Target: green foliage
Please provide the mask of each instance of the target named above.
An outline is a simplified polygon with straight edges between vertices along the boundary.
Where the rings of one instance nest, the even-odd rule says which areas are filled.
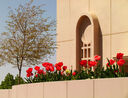
[[[18,74],[15,78],[15,85],[18,85],[19,83],[19,78]],[[21,76],[20,79],[20,84],[24,84],[25,82]]]
[[[15,81],[13,75],[12,75],[9,73],[8,73],[5,78],[4,81],[1,82],[0,89],[11,89],[12,87],[15,83]]]
[[[9,73],[5,76],[5,79],[1,82],[0,89],[11,89],[13,85],[18,85],[19,83],[18,82],[19,78],[18,74],[14,79],[14,76]],[[24,84],[25,82],[21,77],[20,82],[20,84]]]
[[[95,65],[96,66],[90,66],[89,64],[85,64],[88,66],[80,66],[80,68],[81,70],[77,72],[78,71],[72,71],[72,69],[70,70],[66,69],[68,70],[62,70],[63,65],[62,67],[61,65],[61,70],[57,70],[57,69],[54,71],[46,70],[45,75],[44,73],[40,74],[38,74],[38,71],[41,69],[35,71],[34,77],[32,71],[30,74],[31,74],[33,75],[31,75],[26,78],[25,78],[28,84],[29,83],[44,82],[54,81],[58,81],[73,80],[89,79],[105,78],[113,78],[124,77],[128,77],[128,72],[124,72],[124,66],[120,66],[116,63],[115,62],[114,60],[109,60],[111,61],[110,63],[108,59],[108,65],[106,65],[106,68],[105,68],[99,64],[98,65],[98,61]],[[49,66],[48,64],[47,66]]]

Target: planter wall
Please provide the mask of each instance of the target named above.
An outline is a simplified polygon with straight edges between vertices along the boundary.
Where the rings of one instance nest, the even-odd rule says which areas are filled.
[[[27,87],[27,98],[40,98],[44,98],[44,92],[43,94],[44,90],[44,84],[42,83],[36,83],[34,84],[28,84]],[[38,96],[39,96],[40,97],[38,97]]]
[[[67,98],[66,95],[67,87],[66,89],[67,85],[66,87],[67,82],[59,81],[61,82],[48,82],[44,83],[44,98]]]
[[[95,98],[128,98],[128,78],[117,78],[119,79],[115,78],[116,79],[112,78],[114,79],[104,79],[94,80],[94,92]]]
[[[128,78],[111,78],[109,79],[101,79],[85,80],[81,80],[65,81],[51,82],[39,83],[29,84],[13,86],[14,87],[10,90],[0,90],[0,98],[128,98]]]
[[[67,95],[68,97],[66,98],[93,98],[93,80],[77,80],[73,81],[69,81],[67,87],[68,88],[67,91]]]
[[[11,90],[0,90],[0,98],[10,98],[10,94]]]

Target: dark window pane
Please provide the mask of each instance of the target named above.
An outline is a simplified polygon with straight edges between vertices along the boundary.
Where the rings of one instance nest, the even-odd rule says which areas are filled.
[[[91,46],[90,42],[88,45],[89,46]]]
[[[85,47],[87,47],[87,44],[84,44]]]
[[[83,50],[85,51],[85,58],[87,58],[87,49]]]
[[[81,49],[81,58],[83,58],[83,49]]]
[[[91,53],[91,51],[89,47],[88,49],[88,57],[90,57]]]

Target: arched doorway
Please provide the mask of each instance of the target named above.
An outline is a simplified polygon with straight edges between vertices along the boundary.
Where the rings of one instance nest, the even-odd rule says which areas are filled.
[[[80,60],[89,60],[93,59],[94,55],[101,55],[102,57],[102,50],[101,52],[102,48],[101,50],[102,46],[102,38],[98,21],[99,20],[95,17],[97,16],[91,15],[84,15],[80,17],[77,24],[76,31],[76,65],[77,63],[76,68],[78,71],[80,67],[79,64]]]

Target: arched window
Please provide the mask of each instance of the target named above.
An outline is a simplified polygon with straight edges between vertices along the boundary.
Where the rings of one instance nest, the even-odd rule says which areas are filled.
[[[76,31],[76,62],[77,66],[76,64],[76,69],[79,70],[79,64],[80,60],[88,60],[93,59],[94,55],[101,55],[102,52],[100,51],[102,50],[101,47],[102,47],[101,44],[102,40],[101,39],[103,38],[100,38],[100,30],[98,22],[98,19],[93,15],[84,15],[80,17],[77,24]]]
[[[81,56],[81,60],[90,60],[92,57],[92,36],[91,38],[92,34],[87,32],[91,32],[92,30],[92,26],[90,25],[88,26],[87,26],[81,37],[82,45],[81,49],[82,53]]]
[[[83,47],[81,47],[82,55],[82,56],[81,60],[90,60],[91,58],[91,44],[89,43],[90,44],[83,43]]]

